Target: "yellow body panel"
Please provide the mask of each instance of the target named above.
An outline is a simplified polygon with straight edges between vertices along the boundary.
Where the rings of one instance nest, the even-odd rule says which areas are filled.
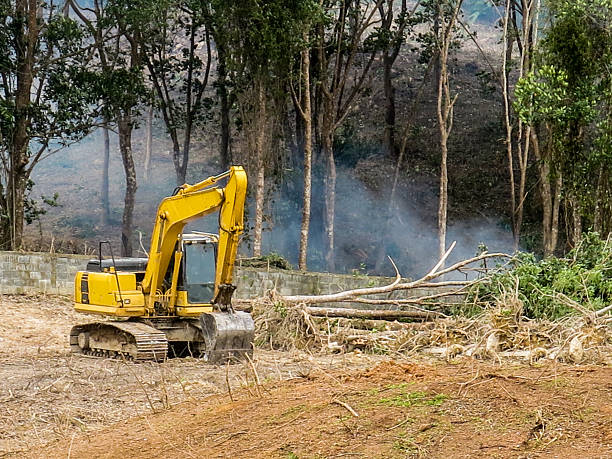
[[[176,299],[175,312],[177,316],[184,317],[197,317],[203,313],[208,313],[213,311],[212,304],[208,303],[198,304],[189,304],[187,297],[187,292],[183,290],[178,290],[176,294]]]
[[[145,298],[141,291],[137,289],[135,274],[124,272],[77,272],[75,279],[75,309],[80,312],[115,316],[119,317],[140,316],[145,315]]]
[[[145,307],[123,307],[125,308],[111,306],[95,305],[90,304],[74,303],[75,310],[84,313],[105,315],[117,317],[139,317],[145,315]]]
[[[201,314],[213,312],[213,308],[212,305],[194,305],[186,307],[176,307],[176,312],[177,316],[184,317],[199,317]]]

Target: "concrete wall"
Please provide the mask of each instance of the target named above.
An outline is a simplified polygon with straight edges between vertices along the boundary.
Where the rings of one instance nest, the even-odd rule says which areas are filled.
[[[72,295],[76,271],[85,269],[87,262],[92,256],[60,254],[38,253],[4,252],[0,251],[0,294],[42,293]],[[393,279],[378,277],[346,275],[324,273],[302,272],[240,267],[236,267],[234,279],[237,286],[236,294],[237,298],[251,298],[264,295],[267,291],[274,288],[282,295],[315,294],[332,293],[349,289],[378,286],[390,283]],[[427,289],[411,290],[411,296],[418,296],[430,293]],[[394,292],[383,297],[405,296],[405,292]]]

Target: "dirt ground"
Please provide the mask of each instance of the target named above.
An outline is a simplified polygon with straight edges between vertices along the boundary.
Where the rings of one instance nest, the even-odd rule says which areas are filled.
[[[130,363],[70,355],[66,338],[70,325],[85,318],[73,312],[67,298],[0,296],[0,451],[0,457],[103,457],[229,457],[252,458],[413,457],[612,458],[612,366],[571,366],[550,361],[532,366],[522,363],[493,363],[466,357],[449,362],[428,357],[372,356],[356,353],[316,356],[299,353],[256,350],[254,362],[223,367],[207,366],[194,359],[173,359],[161,364]]]

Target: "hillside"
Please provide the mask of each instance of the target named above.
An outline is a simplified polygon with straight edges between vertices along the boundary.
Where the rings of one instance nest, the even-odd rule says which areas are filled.
[[[406,275],[416,275],[428,268],[436,257],[436,223],[439,158],[435,117],[435,92],[429,83],[424,85],[414,113],[410,111],[423,79],[423,66],[417,63],[417,56],[407,45],[398,60],[394,76],[397,95],[398,132],[410,123],[405,161],[401,164],[397,209],[392,216],[391,232],[383,237],[377,232],[385,218],[388,197],[396,163],[381,153],[383,97],[377,76],[337,135],[337,161],[338,169],[336,235],[338,270],[345,272],[356,271],[374,273],[378,247],[383,243],[386,252],[394,258]],[[501,100],[484,87],[481,72],[489,71],[487,62],[497,62],[499,50],[496,32],[488,26],[477,26],[480,47],[488,54],[486,60],[472,42],[467,39],[452,61],[453,89],[458,95],[454,127],[449,144],[449,240],[459,241],[454,256],[458,259],[474,254],[481,242],[493,250],[511,250],[511,238],[507,222],[507,176],[502,139]],[[96,131],[81,142],[48,158],[35,169],[33,197],[58,195],[59,207],[48,208],[48,213],[26,228],[29,248],[73,252],[93,252],[99,239],[111,239],[118,245],[124,187],[124,177],[114,135],[110,172],[110,194],[113,225],[105,227],[99,224],[102,157],[101,133]],[[264,252],[277,252],[295,264],[299,239],[301,184],[301,159],[288,150],[281,177],[272,177],[264,235]],[[142,175],[144,130],[141,125],[135,135],[133,148],[137,163],[138,181],[135,215],[136,239],[142,231],[142,244],[147,247],[155,209],[160,200],[174,189],[174,171],[169,154],[170,144],[160,121],[156,120],[151,175],[147,181]],[[214,119],[193,143],[188,179],[193,182],[220,171],[217,149],[218,139]],[[323,269],[323,210],[322,159],[315,160],[315,170],[309,265],[312,270]],[[236,157],[243,157],[247,151],[236,132],[233,147]],[[215,230],[216,222],[203,222],[195,224],[196,229]],[[248,236],[241,250],[249,254]]]

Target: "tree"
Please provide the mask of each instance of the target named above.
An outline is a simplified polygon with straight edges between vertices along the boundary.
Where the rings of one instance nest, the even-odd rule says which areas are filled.
[[[325,186],[325,214],[326,264],[329,271],[335,271],[335,259],[334,228],[336,198],[335,193],[337,173],[333,145],[335,132],[349,113],[356,98],[364,87],[372,65],[380,50],[379,45],[376,41],[376,34],[370,29],[381,20],[376,15],[383,0],[377,0],[375,3],[363,0],[333,0],[324,3],[330,23],[330,28],[328,32],[323,24],[319,26],[317,40],[317,54],[319,79],[318,86],[321,94],[319,127],[321,139],[321,151],[326,165]],[[372,37],[367,34],[372,31]]]
[[[101,101],[103,125],[107,128],[112,121],[116,125],[119,138],[119,147],[125,172],[126,186],[121,233],[121,256],[132,256],[133,213],[137,188],[137,180],[132,148],[132,133],[136,123],[139,104],[148,96],[143,81],[141,44],[142,38],[140,29],[134,26],[137,18],[145,18],[150,15],[150,11],[155,5],[143,2],[139,3],[110,0],[106,2],[99,0],[94,0],[94,8],[86,10],[94,15],[90,18],[75,1],[71,0],[73,10],[90,31],[97,58],[96,65],[90,72],[96,80],[92,94]],[[105,171],[108,163],[105,158]],[[108,182],[106,177],[103,182]]]
[[[448,67],[448,59],[450,47],[454,37],[454,32],[458,16],[461,10],[462,0],[451,0],[447,2],[436,1],[437,12],[438,36],[436,37],[439,71],[437,72],[438,80],[437,103],[437,114],[440,137],[440,149],[441,155],[438,218],[439,256],[442,257],[446,251],[447,212],[448,204],[448,174],[447,169],[448,141],[453,125],[453,108],[458,96],[451,97],[451,92]]]
[[[586,0],[578,2],[552,0],[547,3],[549,14],[549,24],[545,31],[534,68],[517,82],[515,107],[521,120],[531,127],[533,150],[537,160],[543,211],[543,248],[545,256],[552,255],[557,248],[561,203],[565,203],[565,212],[570,242],[576,243],[580,238],[583,220],[594,224],[600,205],[601,190],[610,190],[610,185],[603,178],[609,163],[605,142],[608,130],[610,95],[610,67],[612,63],[612,42],[610,32],[611,3],[606,0]]]
[[[212,100],[204,96],[209,83],[213,58],[212,53],[210,24],[212,11],[209,2],[196,2],[189,0],[162,0],[154,3],[154,7],[150,9],[150,16],[132,16],[136,21],[131,25],[139,30],[139,34],[143,39],[141,47],[142,56],[159,103],[159,108],[165,125],[172,142],[172,156],[178,186],[185,183],[192,136],[198,123],[204,120],[208,107],[212,106]],[[178,40],[181,44],[180,49],[176,50]],[[204,52],[199,51],[203,44]]]
[[[69,8],[68,14],[73,11],[89,33],[89,37],[96,51],[96,60],[95,64],[98,69],[97,71],[107,73],[111,71],[112,67],[107,56],[107,20],[104,19],[104,5],[99,0],[94,1],[92,12],[93,17],[86,15],[83,11],[77,0],[70,0],[66,2],[66,7]],[[103,162],[102,179],[100,192],[101,200],[101,206],[100,223],[107,226],[110,222],[109,177],[110,155],[110,137],[109,132],[111,128],[111,117],[107,110],[102,110],[102,119],[101,126],[103,138]]]
[[[307,45],[309,41],[309,33],[305,30],[303,48],[300,54],[300,61],[298,77],[299,90],[297,94],[292,84],[291,88],[294,104],[299,117],[303,122],[303,137],[302,142],[298,142],[303,146],[303,189],[302,212],[298,261],[298,268],[301,270],[307,270],[307,258],[310,221],[312,188],[312,154],[313,150],[312,113],[312,106],[311,101],[312,97],[310,71],[311,62],[310,60],[311,48]],[[296,131],[300,130],[296,125]]]
[[[278,125],[274,117],[281,111],[274,109],[283,103],[292,60],[300,51],[304,25],[309,23],[308,19],[316,9],[316,3],[312,0],[291,1],[287,0],[268,0],[264,2],[215,0],[213,4],[214,19],[213,24],[215,41],[224,53],[224,62],[227,66],[228,76],[232,80],[235,96],[238,103],[241,123],[246,140],[251,173],[256,178],[250,182],[255,184],[255,216],[253,238],[253,255],[260,256],[261,250],[266,184],[266,170],[274,165],[267,153],[268,147],[274,139],[274,127]]]
[[[590,225],[594,219],[594,196],[600,194],[598,187],[603,186],[609,191],[609,184],[593,182],[593,177],[598,177],[610,163],[606,161],[605,146],[598,141],[605,137],[609,128],[610,90],[612,83],[612,3],[608,0],[585,0],[574,2],[562,0],[551,0],[548,4],[549,11],[553,13],[542,44],[543,61],[566,74],[568,82],[564,104],[566,109],[563,117],[550,126],[556,143],[561,151],[561,167],[565,183],[564,204],[569,243],[574,246],[581,241],[583,222]]]
[[[385,100],[385,125],[383,143],[387,155],[396,158],[398,153],[396,142],[396,126],[395,89],[393,85],[392,73],[394,65],[398,57],[410,28],[414,24],[412,20],[414,13],[420,5],[420,1],[416,1],[410,12],[408,9],[407,0],[401,0],[400,4],[399,13],[396,14],[396,0],[387,0],[378,4],[379,15],[382,19],[381,25],[378,30],[382,51],[383,81]]]
[[[28,192],[32,185],[30,178],[33,170],[39,162],[59,148],[83,137],[89,130],[93,121],[94,106],[90,91],[92,81],[86,69],[90,49],[84,40],[84,32],[77,23],[64,15],[64,10],[53,3],[45,3],[34,0],[2,0],[0,4],[0,157],[2,161],[2,175],[0,179],[0,246],[13,250],[23,247],[23,226],[28,217],[26,209],[32,207]]]
[[[513,99],[510,89],[510,74],[512,67],[515,41],[519,57],[518,70],[519,79],[534,69],[534,55],[537,44],[537,34],[540,10],[539,0],[534,0],[519,2],[507,0],[504,8],[503,27],[503,56],[501,76],[502,95],[504,106],[504,122],[506,133],[505,139],[508,162],[510,197],[510,209],[514,251],[518,250],[527,193],[526,187],[532,137],[537,138],[530,125],[526,125],[512,110]],[[514,174],[518,171],[518,180]],[[519,166],[515,172],[515,164]]]

